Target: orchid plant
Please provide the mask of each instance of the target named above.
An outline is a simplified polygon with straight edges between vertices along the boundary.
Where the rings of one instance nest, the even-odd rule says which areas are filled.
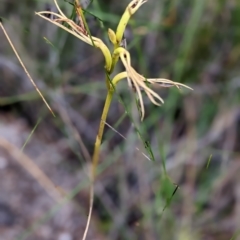
[[[100,49],[103,54],[105,61],[106,83],[107,93],[98,131],[96,138],[92,160],[92,185],[96,175],[96,170],[99,159],[100,147],[107,117],[112,100],[114,94],[118,83],[126,78],[129,84],[136,93],[139,99],[141,114],[141,120],[144,119],[145,112],[142,94],[143,90],[154,105],[160,105],[164,103],[163,99],[150,87],[156,84],[165,87],[172,87],[174,86],[178,88],[183,87],[190,89],[191,88],[183,84],[166,79],[160,78],[147,78],[137,72],[131,65],[131,54],[122,45],[123,38],[125,29],[131,17],[147,0],[134,0],[129,3],[124,12],[118,24],[116,31],[109,29],[108,32],[109,39],[113,46],[111,51],[104,42],[100,39],[91,35],[86,23],[81,6],[77,0],[74,3],[77,14],[79,18],[79,22],[78,24],[64,14],[60,8],[56,0],[54,0],[58,13],[47,11],[36,12],[37,15],[46,20],[63,29],[76,37],[80,40],[98,49]],[[125,69],[125,71],[119,73],[114,76],[111,76],[119,59],[121,61]],[[50,13],[54,18],[48,18]],[[89,219],[90,220],[91,211],[90,210]]]

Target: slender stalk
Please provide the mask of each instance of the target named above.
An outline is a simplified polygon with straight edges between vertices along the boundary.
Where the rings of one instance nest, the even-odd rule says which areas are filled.
[[[94,148],[94,151],[92,159],[92,178],[94,179],[96,175],[96,169],[98,164],[99,158],[100,147],[104,130],[105,124],[113,96],[114,90],[110,87],[107,94],[103,110],[99,126],[98,133],[96,137]]]
[[[105,101],[104,107],[102,113],[101,119],[99,125],[98,133],[96,137],[94,148],[94,152],[92,158],[92,164],[90,180],[91,180],[90,193],[90,201],[89,212],[86,226],[82,240],[85,240],[86,238],[90,223],[92,212],[94,197],[94,183],[96,175],[96,172],[99,160],[100,148],[102,140],[105,124],[110,107],[114,91],[115,90],[111,87],[108,87],[108,92]]]

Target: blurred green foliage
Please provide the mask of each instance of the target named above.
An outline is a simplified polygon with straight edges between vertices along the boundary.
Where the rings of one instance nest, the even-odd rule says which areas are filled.
[[[236,215],[240,200],[234,194],[229,194],[225,203],[218,207],[218,200],[224,196],[224,187],[234,190],[240,183],[235,173],[231,173],[232,168],[239,169],[240,113],[239,105],[240,69],[240,1],[214,0],[210,1],[188,0],[162,0],[160,1],[148,1],[131,20],[126,36],[134,67],[141,73],[147,76],[167,78],[190,85],[195,90],[191,92],[183,89],[156,89],[166,102],[162,107],[152,106],[145,97],[146,118],[139,128],[149,142],[156,161],[152,163],[136,154],[135,147],[141,146],[136,131],[128,132],[132,122],[125,115],[125,109],[119,100],[120,96],[128,107],[132,107],[135,103],[129,104],[131,91],[125,83],[119,86],[118,93],[109,115],[109,123],[128,139],[135,139],[128,143],[110,129],[107,130],[104,145],[104,153],[110,159],[108,168],[113,174],[106,173],[108,181],[114,181],[114,188],[119,194],[119,205],[111,211],[105,210],[112,207],[99,196],[94,212],[98,218],[100,231],[104,232],[106,239],[182,239],[182,236],[188,236],[184,239],[229,239],[239,230]],[[91,153],[105,93],[103,62],[101,54],[63,31],[54,27],[35,16],[34,12],[48,8],[54,9],[52,0],[34,0],[28,1],[0,0],[0,14],[9,33],[25,63],[52,105],[59,111],[58,104],[67,109],[71,120],[84,140],[86,146]],[[22,72],[12,75],[7,73],[10,69],[0,61],[0,71],[3,77],[0,81],[0,104],[3,110],[11,111],[27,119],[32,129],[40,117],[45,117],[36,131],[44,139],[51,141],[62,138],[71,139],[71,135],[61,115],[53,120],[47,112],[38,96],[28,84]],[[88,10],[102,20],[106,28],[110,27],[114,29],[128,1],[100,0],[92,3]],[[92,34],[100,37],[108,44],[107,33],[94,18],[86,13]],[[2,33],[0,33],[0,58],[16,63],[15,57],[4,42]],[[80,168],[85,164],[83,155],[77,146],[73,144],[70,149],[81,164]],[[72,9],[70,4],[61,0],[61,6],[70,15]],[[136,179],[130,183],[126,181],[128,172],[136,173]],[[206,170],[206,165],[210,155],[214,156]],[[171,202],[163,212],[164,207],[171,197]],[[172,196],[176,188],[175,183],[179,185],[177,192]],[[165,152],[161,155],[159,149],[164,148]],[[113,193],[107,195],[113,201]],[[226,227],[227,217],[231,219]],[[164,172],[163,160],[167,168]],[[116,172],[114,165],[120,166]],[[120,149],[122,154],[114,153]],[[124,117],[116,124],[120,116]],[[227,216],[219,214],[225,211]],[[122,219],[116,218],[122,214]],[[233,200],[234,204],[228,205]]]

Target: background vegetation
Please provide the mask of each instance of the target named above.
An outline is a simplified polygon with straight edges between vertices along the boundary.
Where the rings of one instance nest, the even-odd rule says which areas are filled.
[[[149,161],[140,152],[146,152],[119,99],[120,95],[135,115],[137,111],[133,93],[126,82],[122,82],[110,110],[108,123],[124,136],[126,140],[107,126],[100,158],[99,173],[96,184],[94,210],[88,239],[144,239],[182,240],[193,239],[216,240],[237,239],[240,228],[240,96],[239,92],[240,82],[240,1],[234,0],[180,0],[149,0],[133,17],[126,32],[126,36],[134,67],[145,76],[168,78],[191,86],[195,90],[157,89],[166,102],[162,107],[156,107],[145,97],[146,113],[145,120],[137,125],[150,145],[156,161]],[[3,19],[3,23],[22,59],[37,84],[56,113],[56,118],[51,115],[25,75],[1,30],[0,33],[0,235],[0,239],[43,240],[47,239],[70,240],[81,239],[86,222],[89,202],[89,183],[87,174],[90,164],[87,155],[91,155],[106,92],[104,79],[103,58],[100,52],[79,41],[74,37],[37,17],[34,12],[54,8],[52,0],[0,0],[0,15]],[[94,0],[89,10],[104,21],[105,28],[101,28],[95,18],[86,14],[92,34],[101,38],[108,44],[107,27],[115,28],[129,1]],[[63,9],[70,15],[72,7],[69,3],[58,0]],[[47,175],[54,185],[44,180]]]

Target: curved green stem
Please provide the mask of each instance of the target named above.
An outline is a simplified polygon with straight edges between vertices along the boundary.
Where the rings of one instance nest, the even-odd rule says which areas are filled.
[[[109,110],[111,103],[114,91],[111,87],[108,91],[105,102],[101,118],[99,126],[98,133],[96,137],[94,148],[94,151],[92,159],[92,180],[94,181],[96,175],[96,171],[99,159],[100,148],[102,140],[105,124]]]
[[[100,152],[100,148],[102,140],[105,124],[110,107],[114,91],[115,90],[111,87],[109,87],[104,106],[100,122],[97,136],[96,137],[92,159],[92,164],[90,180],[91,180],[90,195],[90,200],[89,213],[87,218],[87,222],[86,226],[82,240],[85,240],[86,238],[90,223],[90,221],[92,213],[94,198],[94,185],[96,174],[97,167],[98,165]],[[105,80],[108,81],[108,80],[109,79]]]

